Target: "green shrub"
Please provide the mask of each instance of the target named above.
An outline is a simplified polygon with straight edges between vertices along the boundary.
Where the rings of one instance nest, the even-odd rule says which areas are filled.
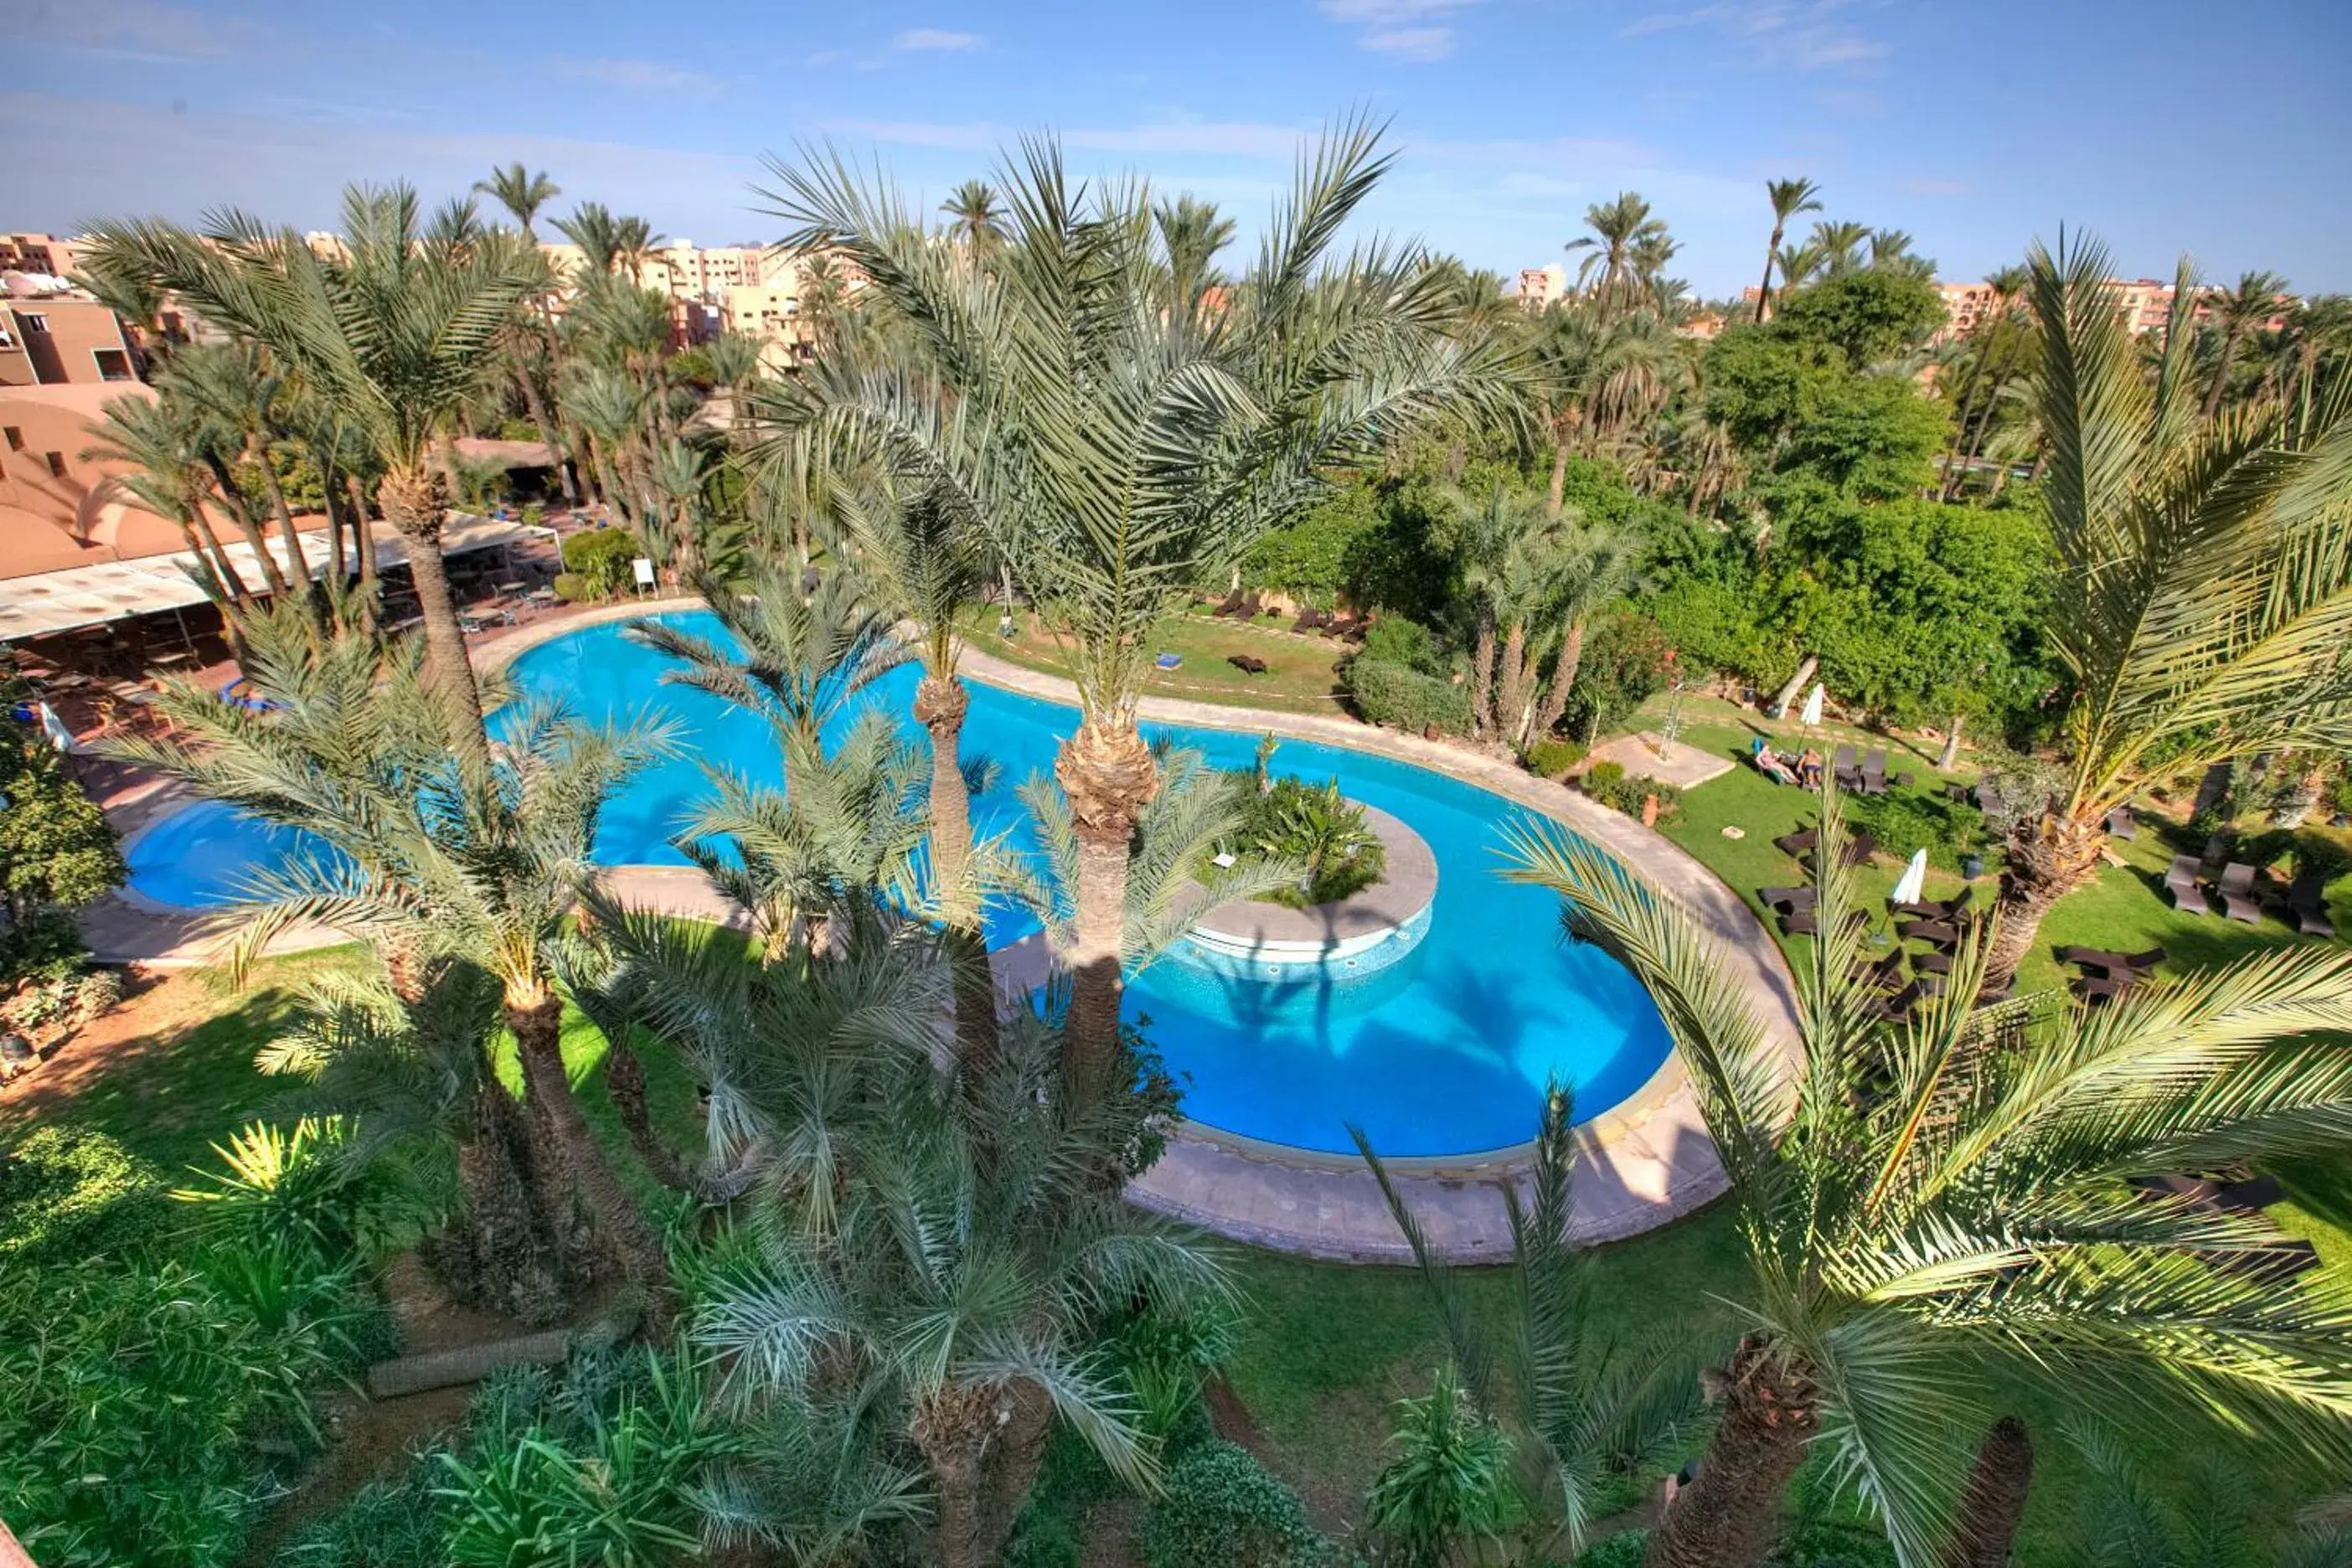
[[[587,579],[575,573],[564,572],[557,574],[551,584],[551,589],[558,598],[566,603],[586,603],[596,597],[592,592]]]
[[[67,1264],[91,1257],[126,1258],[171,1227],[173,1216],[159,1174],[114,1140],[96,1131],[68,1127],[47,1127],[35,1131],[15,1149],[0,1154],[0,1269]]]
[[[1347,666],[1346,680],[1357,710],[1366,721],[1420,734],[1433,729],[1447,734],[1466,735],[1473,725],[1469,693],[1445,680],[1403,666],[1359,655]]]
[[[1003,1568],[1078,1568],[1083,1559],[1078,1522],[1062,1514],[1043,1512],[1031,1508],[1023,1512],[999,1559]]]
[[[350,1276],[282,1266],[286,1261],[215,1252],[149,1268],[95,1262],[38,1269],[0,1267],[0,1510],[30,1553],[47,1568],[155,1568],[236,1561],[247,1531],[284,1485],[271,1468],[316,1450],[319,1438],[305,1396],[336,1364]]]
[[[1960,856],[1979,850],[1986,839],[1982,815],[1975,807],[1943,797],[1905,790],[1891,790],[1883,795],[1847,795],[1843,804],[1851,826],[1869,831],[1882,852],[1906,859],[1924,847],[1932,859],[1955,868]]]
[[[1289,776],[1274,779],[1268,788],[1252,794],[1245,819],[1231,848],[1244,861],[1290,860],[1302,868],[1303,879],[1297,886],[1274,889],[1262,897],[1293,908],[1307,908],[1345,899],[1378,882],[1385,872],[1385,845],[1369,824],[1362,807],[1343,798],[1334,780],[1318,785]]]
[[[1575,1559],[1574,1568],[1640,1568],[1645,1555],[1649,1531],[1638,1528],[1621,1531],[1604,1538],[1589,1547]]]
[[[361,1489],[340,1509],[304,1526],[275,1556],[272,1568],[444,1568],[449,1524],[447,1500],[436,1492],[445,1472],[437,1452],[416,1455],[405,1474],[396,1481],[373,1482]]]
[[[1402,615],[1382,615],[1368,627],[1358,658],[1402,666],[1426,675],[1441,677],[1445,674],[1445,659],[1433,633],[1423,625]]]
[[[1628,775],[1622,764],[1606,761],[1593,764],[1580,778],[1585,795],[1628,816],[1640,817],[1649,796],[1657,800],[1657,822],[1665,823],[1680,813],[1683,792],[1675,785],[1646,776]]]
[[[1147,1515],[1136,1542],[1147,1568],[1302,1568],[1326,1561],[1326,1547],[1308,1522],[1297,1494],[1240,1447],[1220,1441],[1199,1448],[1168,1470],[1165,1495]]]
[[[350,1263],[378,1255],[407,1229],[405,1220],[424,1218],[394,1179],[388,1162],[361,1163],[354,1158],[355,1128],[341,1118],[303,1118],[289,1127],[257,1121],[233,1133],[227,1146],[213,1145],[224,1169],[203,1186],[174,1191],[173,1198],[199,1205],[203,1226],[219,1239],[234,1245],[284,1243],[310,1250],[331,1264]]]
[[[1530,772],[1549,779],[1562,779],[1587,753],[1587,748],[1579,742],[1559,738],[1544,738],[1528,748],[1525,761]]]
[[[2307,825],[2294,831],[2293,848],[2297,874],[2315,870],[2324,881],[2332,882],[2352,869],[2352,829],[2342,829],[2315,825]]]
[[[582,588],[581,597],[600,599],[620,593],[631,584],[633,562],[645,552],[636,538],[624,529],[602,528],[572,534],[562,542],[562,558],[568,574],[580,578]],[[562,593],[560,577],[557,591]]]

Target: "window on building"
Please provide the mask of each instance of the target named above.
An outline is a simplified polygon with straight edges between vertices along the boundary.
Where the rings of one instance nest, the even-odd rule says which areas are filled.
[[[94,351],[94,356],[101,381],[123,381],[134,379],[129,355],[126,351],[116,349],[101,349]]]
[[[20,314],[19,318],[27,331],[46,333],[49,331],[45,314],[25,312]]]
[[[57,451],[50,451],[45,454],[47,464],[52,478],[62,479],[67,476],[67,467],[63,453]]]
[[[5,426],[5,437],[7,448],[11,451],[21,451],[25,445],[21,429],[16,426]]]

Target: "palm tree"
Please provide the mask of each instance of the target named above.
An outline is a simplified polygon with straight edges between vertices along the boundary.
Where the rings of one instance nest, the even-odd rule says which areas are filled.
[[[1543,506],[1497,482],[1482,501],[1456,490],[1446,500],[1458,522],[1464,584],[1474,604],[1473,709],[1477,733],[1516,742],[1531,721],[1537,698],[1538,666],[1549,648],[1550,605],[1568,529]]]
[[[1003,242],[1006,233],[1003,210],[994,189],[983,180],[967,180],[957,186],[939,210],[950,219],[948,233],[977,260],[985,261]]]
[[[1221,282],[1214,258],[1232,241],[1236,226],[1234,220],[1221,216],[1214,205],[1185,195],[1171,203],[1162,201],[1154,205],[1151,217],[1164,252],[1171,282],[1171,309],[1188,320],[1197,316],[1209,289]]]
[[[310,637],[289,615],[250,626],[255,689],[278,708],[264,716],[226,704],[194,681],[170,681],[157,705],[179,728],[170,740],[124,739],[115,752],[263,820],[304,831],[323,847],[253,877],[250,895],[224,910],[217,923],[234,935],[224,967],[240,980],[274,938],[299,925],[325,926],[376,946],[392,968],[394,986],[415,992],[418,977],[440,962],[469,963],[499,984],[502,1018],[516,1043],[532,1128],[546,1152],[541,1171],[584,1203],[626,1277],[646,1291],[656,1327],[667,1317],[664,1244],[604,1156],[584,1120],[562,1061],[556,955],[567,921],[594,877],[589,856],[604,805],[633,774],[670,750],[668,731],[643,723],[618,731],[587,727],[537,700],[514,706],[495,752],[466,745],[461,721],[443,705],[420,700],[413,647],[353,636]]]
[[[1760,324],[1767,317],[1771,292],[1774,267],[1780,258],[1787,221],[1801,213],[1821,211],[1820,188],[1808,178],[1767,181],[1768,198],[1773,213],[1773,224],[1768,244],[1767,261],[1759,289],[1754,320]],[[1791,279],[1783,269],[1783,280],[1791,286],[1802,279]]]
[[[1553,733],[1563,715],[1580,669],[1582,649],[1591,616],[1617,601],[1632,587],[1636,568],[1646,551],[1646,539],[1636,528],[1596,523],[1579,529],[1569,541],[1551,584],[1552,612],[1559,621],[1558,656],[1546,692],[1528,729],[1519,736],[1517,743],[1521,752]]]
[[[221,214],[201,237],[160,222],[106,223],[96,229],[93,247],[158,280],[215,326],[260,345],[363,436],[383,468],[378,492],[383,510],[404,542],[436,686],[458,717],[461,743],[475,751],[486,745],[481,704],[440,552],[446,492],[431,458],[454,416],[481,384],[499,332],[535,281],[520,247],[493,240],[456,251],[424,245],[414,188],[396,184],[387,187],[352,186],[345,192],[342,226],[348,260],[322,260],[291,228],[273,233],[242,214]]]
[[[452,1148],[464,1203],[454,1223],[423,1248],[428,1262],[468,1300],[530,1323],[550,1322],[562,1314],[568,1289],[571,1236],[551,1233],[541,1210],[552,1209],[560,1225],[563,1205],[554,1205],[555,1174],[535,1171],[520,1106],[496,1076],[496,1052],[500,995],[498,983],[474,965],[459,963],[433,966],[403,995],[380,977],[332,976],[311,984],[288,1031],[258,1054],[260,1070],[306,1079],[305,1104],[348,1117],[358,1131],[352,1155],[363,1161],[403,1145]]]
[[[194,344],[173,356],[158,376],[158,390],[205,416],[209,427],[203,447],[225,501],[255,554],[270,594],[286,595],[297,578],[308,586],[308,568],[289,506],[270,456],[270,446],[285,433],[279,406],[286,391],[286,378],[273,371],[252,344]],[[289,573],[268,550],[265,535],[230,465],[241,461],[256,472],[279,529]]]
[[[1958,487],[1957,472],[1961,446],[1968,434],[1977,388],[1995,362],[1997,350],[2005,348],[2003,329],[2010,324],[2014,305],[2023,292],[2030,277],[2022,267],[2005,267],[1987,276],[1984,281],[1991,298],[1969,331],[1971,353],[1969,371],[1956,397],[1952,443],[1943,461],[1941,500],[1950,501]],[[1989,406],[2002,382],[1997,373],[1987,399]],[[2000,356],[2004,368],[2011,356],[2004,353]]]
[[[1824,272],[1829,263],[1829,258],[1815,239],[1808,239],[1802,242],[1782,245],[1777,258],[1784,292],[1813,281]]]
[[[2125,1178],[2315,1149],[2336,1140],[2352,1082],[2352,954],[2273,953],[2174,983],[2150,984],[2110,1005],[1977,1003],[1984,949],[1969,932],[1954,958],[1952,984],[1894,1023],[1875,985],[1834,790],[1823,794],[1814,881],[1820,938],[1797,956],[1798,1041],[1777,1040],[1698,921],[1606,853],[1545,823],[1508,830],[1507,876],[1559,892],[1566,930],[1630,966],[1662,1009],[1727,1179],[1751,1278],[1748,1332],[1714,1381],[1721,1413],[1699,1470],[1649,1539],[1650,1568],[1743,1568],[1763,1556],[1782,1491],[1817,1443],[1873,1504],[1906,1564],[1936,1560],[1965,1464],[1957,1446],[1990,1421],[1989,1372],[2004,1367],[2052,1389],[2060,1401],[2153,1419],[2199,1411],[2339,1467],[2352,1455],[2352,1384],[2343,1349],[2352,1315],[2339,1289],[2273,1268],[2279,1234],[2268,1220],[2137,1194]],[[1954,1535],[1982,1546],[1989,1523],[1962,1518]]]
[[[1578,1154],[1570,1095],[1554,1084],[1547,1093],[1526,1197],[1516,1184],[1503,1187],[1513,1241],[1510,1353],[1471,1315],[1454,1273],[1433,1255],[1425,1234],[1362,1131],[1349,1129],[1423,1276],[1459,1385],[1486,1417],[1524,1431],[1520,1455],[1538,1460],[1539,1472],[1520,1477],[1526,1514],[1551,1525],[1553,1540],[1570,1560],[1581,1553],[1606,1489],[1619,1476],[1665,1457],[1697,1426],[1700,1371],[1721,1350],[1718,1336],[1689,1323],[1662,1321],[1630,1344],[1614,1343],[1591,1332],[1599,1285],[1591,1252],[1570,1240],[1571,1179]]]
[[[1061,1420],[1129,1484],[1149,1485],[1157,1467],[1136,1426],[1137,1413],[1093,1350],[1103,1310],[1141,1299],[1179,1307],[1225,1289],[1216,1261],[1190,1237],[1088,1178],[1104,1161],[1123,1168],[1139,1131],[1140,1110],[1066,1120],[1045,1092],[1056,1075],[1057,1041],[1031,1011],[1008,1018],[1000,1053],[979,1095],[963,1095],[932,1068],[919,1013],[893,1015],[885,1048],[870,1046],[830,1076],[845,1089],[863,1083],[872,1102],[824,1195],[822,1228],[791,1219],[761,1226],[709,1291],[693,1326],[694,1339],[722,1360],[739,1394],[754,1399],[845,1384],[892,1411],[929,1472],[936,1504],[935,1558],[946,1568],[980,1568],[993,1562],[1032,1484],[1052,1425]],[[773,1110],[753,1104],[750,1120],[774,1149],[815,1143],[808,1097],[795,1094]],[[815,1196],[804,1167],[781,1166],[763,1184],[790,1216]]]
[[[1895,272],[1925,279],[1933,277],[1935,262],[1912,251],[1912,237],[1905,231],[1894,229],[1874,229],[1867,236],[1868,257],[1867,267],[1872,269]]]
[[[178,398],[123,396],[105,401],[100,420],[87,426],[95,442],[79,454],[81,460],[129,463],[136,472],[110,476],[102,484],[130,494],[140,505],[175,525],[194,559],[200,582],[209,597],[226,605],[234,605],[251,591],[233,565],[210,521],[206,505],[213,495],[213,472],[204,458],[202,421]]]
[[[1123,978],[1139,973],[1217,904],[1252,898],[1301,881],[1301,868],[1283,858],[1247,860],[1216,876],[1213,898],[1202,899],[1202,868],[1245,826],[1253,785],[1248,779],[1210,767],[1203,752],[1175,747],[1163,737],[1152,749],[1162,786],[1139,813],[1126,881],[1118,947]],[[1025,874],[1010,877],[1013,890],[1037,920],[1050,949],[1066,966],[1079,945],[1084,847],[1066,799],[1042,777],[1032,777],[1017,789],[1039,849]]]
[[[602,202],[580,202],[571,217],[556,219],[554,227],[583,252],[586,271],[589,276],[608,275],[615,271],[625,247],[620,221]]]
[[[827,448],[877,454],[908,493],[936,486],[972,518],[1067,640],[1083,719],[1055,763],[1083,846],[1070,1082],[1081,1098],[1102,1091],[1116,1052],[1119,1006],[1118,938],[1133,831],[1160,782],[1135,716],[1156,629],[1198,582],[1216,579],[1258,535],[1306,505],[1335,466],[1382,451],[1391,439],[1446,411],[1509,408],[1499,351],[1454,343],[1415,256],[1381,247],[1359,251],[1347,266],[1321,267],[1338,230],[1385,169],[1371,127],[1349,125],[1307,162],[1227,312],[1202,324],[1171,317],[1139,189],[1116,186],[1087,208],[1052,142],[1031,142],[1003,177],[1014,235],[993,275],[982,280],[924,243],[890,193],[868,189],[838,160],[800,171],[779,166],[778,213],[798,226],[787,244],[836,248],[868,278],[905,339],[871,371],[844,357],[762,404],[772,452],[783,453],[807,431]]]
[[[2011,825],[1990,973],[1997,985],[2015,974],[2052,904],[2097,873],[2106,816],[2151,783],[2264,752],[2342,745],[2352,703],[2336,657],[2352,632],[2352,428],[2338,400],[2306,416],[2275,407],[2246,410],[2194,427],[2189,393],[2192,290],[2179,289],[2154,384],[2140,373],[2136,344],[2115,311],[2104,247],[2080,240],[2028,258],[2042,361],[2034,389],[2049,462],[2043,491],[2065,584],[2051,599],[2043,634],[2073,676],[2074,692],[2062,722],[2066,770],[2061,791],[2021,810]]]
[[[2210,421],[2219,413],[2237,352],[2248,333],[2281,312],[2286,280],[2268,271],[2245,272],[2234,288],[2221,292],[2213,306],[2222,331],[2212,374],[2202,409],[2202,416]]]
[[[1858,269],[1864,264],[1865,248],[1872,234],[1867,226],[1857,222],[1816,220],[1808,242],[1821,254],[1822,271],[1833,278]]]
[[[536,245],[535,219],[540,210],[562,193],[560,187],[546,172],[531,172],[520,161],[494,170],[488,177],[475,183],[472,189],[499,202],[514,218],[524,237]]]
[[[1628,191],[1610,202],[1588,206],[1586,223],[1593,234],[1568,242],[1564,249],[1589,251],[1579,268],[1579,286],[1589,290],[1601,304],[1604,317],[1631,301],[1639,291],[1636,258],[1643,246],[1663,239],[1667,233],[1664,222],[1652,216],[1650,205],[1637,193]]]

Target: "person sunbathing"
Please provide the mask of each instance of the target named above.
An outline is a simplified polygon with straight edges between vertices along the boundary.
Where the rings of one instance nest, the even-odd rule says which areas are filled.
[[[1794,786],[1800,783],[1797,773],[1786,760],[1767,747],[1756,752],[1757,763],[1760,770],[1778,783]]]

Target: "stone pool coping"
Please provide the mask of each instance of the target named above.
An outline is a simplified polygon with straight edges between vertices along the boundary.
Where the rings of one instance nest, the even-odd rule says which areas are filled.
[[[1145,721],[1327,742],[1408,763],[1476,786],[1559,822],[1617,857],[1698,921],[1793,1075],[1800,1048],[1793,978],[1778,946],[1736,893],[1689,853],[1633,819],[1472,747],[1373,728],[1346,717],[1244,709],[1171,698],[1145,697],[1139,710]],[[1237,1240],[1310,1258],[1358,1263],[1410,1263],[1411,1256],[1370,1173],[1352,1158],[1276,1146],[1187,1123],[1171,1139],[1164,1157],[1128,1188],[1132,1202]],[[1580,1127],[1570,1235],[1589,1243],[1625,1238],[1665,1224],[1713,1201],[1727,1185],[1679,1056],[1673,1053],[1635,1093]],[[1500,1262],[1511,1254],[1505,1189],[1528,1184],[1531,1144],[1474,1154],[1387,1162],[1435,1251],[1453,1262]],[[84,912],[84,932],[100,960],[192,966],[214,962],[218,949],[205,916],[119,895]],[[615,895],[690,919],[740,920],[699,873],[686,868],[617,867],[604,875]],[[478,668],[498,669],[530,647],[588,626],[699,607],[698,600],[680,598],[599,608],[494,637],[473,649]],[[965,647],[962,672],[991,686],[1070,706],[1076,698],[1069,681]],[[995,953],[1000,989],[1022,994],[1046,977],[1051,955],[1034,937]],[[136,832],[188,800],[184,791],[158,789],[123,805],[117,825]],[[346,942],[338,932],[289,931],[270,951],[297,952]]]

